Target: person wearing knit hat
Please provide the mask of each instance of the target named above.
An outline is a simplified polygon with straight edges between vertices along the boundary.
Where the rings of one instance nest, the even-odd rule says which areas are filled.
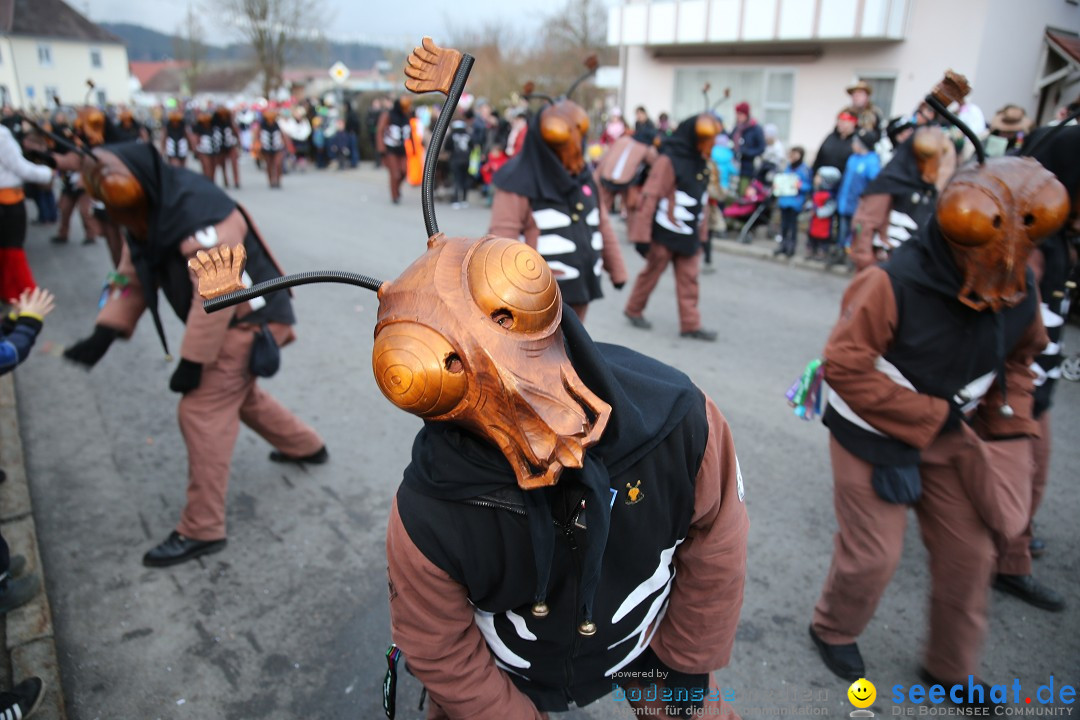
[[[750,105],[745,101],[741,101],[735,106],[736,120],[736,126],[732,136],[733,148],[740,167],[739,193],[741,196],[754,175],[755,161],[765,150],[765,140],[763,131],[756,120],[752,118]]]

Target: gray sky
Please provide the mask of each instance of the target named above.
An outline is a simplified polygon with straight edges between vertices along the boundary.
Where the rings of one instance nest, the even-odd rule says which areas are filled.
[[[450,29],[483,23],[490,20],[502,20],[523,31],[537,26],[545,14],[560,6],[564,0],[403,0],[323,0],[333,16],[327,33],[336,39],[374,40],[383,42],[408,44],[417,42],[422,35],[430,35],[438,42]],[[168,33],[175,32],[185,15],[187,4],[184,0],[66,0],[72,5],[95,21],[130,22]],[[213,23],[208,22],[203,24],[209,31],[206,40],[212,43],[226,42],[228,38],[212,31]],[[610,5],[620,0],[603,0]]]

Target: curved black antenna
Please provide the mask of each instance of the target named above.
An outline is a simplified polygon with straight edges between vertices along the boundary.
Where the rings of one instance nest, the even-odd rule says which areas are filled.
[[[948,110],[948,108],[932,94],[926,96],[925,100],[935,111],[961,130],[962,133],[972,142],[975,149],[979,165],[985,164],[986,160],[985,149],[981,141],[975,133],[958,117]]]
[[[429,238],[438,234],[439,230],[434,207],[434,189],[436,168],[446,131],[451,121],[476,58],[467,53],[463,53],[445,102],[435,125],[425,158],[422,185],[422,204],[425,227]]]
[[[544,94],[536,93],[528,93],[520,96],[528,102],[530,102],[535,99],[542,100],[550,104],[555,104],[555,100],[549,96]]]
[[[270,293],[300,285],[331,282],[354,285],[375,291],[377,292],[384,282],[365,275],[342,271],[310,271],[276,278],[256,284],[250,288],[232,292],[213,299],[204,300],[203,305],[206,312],[210,313],[233,306]]]
[[[715,111],[717,107],[718,107],[730,99],[731,94],[730,87],[726,87],[724,91],[723,96],[718,100],[709,108],[709,112]]]
[[[571,85],[564,95],[565,98],[570,99],[573,93],[581,83],[596,73],[599,64],[596,55],[591,55],[584,61],[587,68],[585,73],[578,77]]]
[[[88,89],[85,97],[84,98],[84,106],[90,106],[90,102],[89,102],[91,94],[96,86],[92,78],[88,78],[86,82]]]
[[[1080,108],[1079,108],[1065,118],[1057,125],[1052,127],[1040,136],[1036,138],[1036,141],[1029,146],[1024,146],[1019,153],[1019,156],[1030,156],[1034,154],[1035,150],[1042,146],[1048,139],[1056,134],[1069,123],[1080,118]]]

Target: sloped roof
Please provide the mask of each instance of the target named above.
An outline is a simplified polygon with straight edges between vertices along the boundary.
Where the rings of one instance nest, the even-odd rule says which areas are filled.
[[[258,69],[248,65],[234,65],[212,64],[207,66],[198,74],[191,92],[240,93],[258,76]],[[176,94],[181,92],[187,63],[173,62],[169,63],[143,63],[149,65],[164,65],[145,81],[140,81],[144,92],[168,93]]]
[[[0,33],[18,35],[106,43],[123,44],[121,39],[98,26],[61,0],[0,0]]]
[[[1069,55],[1075,63],[1080,63],[1080,37],[1062,32],[1048,29],[1046,33],[1048,39],[1065,53]]]
[[[142,87],[146,87],[158,74],[167,69],[180,68],[186,67],[188,63],[172,60],[167,61],[133,61],[129,62],[129,66],[130,74],[136,77]]]

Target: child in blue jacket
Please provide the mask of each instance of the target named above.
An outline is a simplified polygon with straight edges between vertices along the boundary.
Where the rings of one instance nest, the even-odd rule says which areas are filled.
[[[774,188],[778,190],[782,187],[784,194],[776,193],[778,198],[777,204],[780,209],[781,219],[780,245],[774,252],[774,256],[784,255],[791,258],[796,251],[797,241],[798,215],[806,203],[811,186],[810,170],[804,162],[804,148],[795,145],[788,152],[789,165],[784,174],[796,176],[794,184],[787,180],[774,181]],[[795,194],[789,194],[791,185],[794,185]]]
[[[856,135],[852,141],[853,154],[849,156],[844,170],[843,177],[837,200],[838,204],[837,208],[839,223],[837,242],[836,246],[838,253],[845,253],[850,244],[850,232],[851,222],[860,198],[868,183],[877,176],[881,169],[879,156],[868,149]]]

